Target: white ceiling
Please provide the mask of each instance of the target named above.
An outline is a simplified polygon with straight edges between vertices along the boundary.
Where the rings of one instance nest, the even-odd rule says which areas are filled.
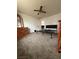
[[[18,12],[21,12],[27,15],[28,15],[38,18],[47,17],[53,15],[54,15],[61,12],[61,0],[17,0],[17,8]],[[46,14],[42,13],[39,15],[36,14],[39,12],[35,12],[34,9],[39,9],[41,5],[44,6],[43,9],[44,10],[47,12]]]

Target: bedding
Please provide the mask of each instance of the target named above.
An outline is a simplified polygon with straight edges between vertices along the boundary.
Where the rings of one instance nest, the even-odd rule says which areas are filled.
[[[46,25],[46,28],[42,29],[41,32],[43,33],[47,33],[51,34],[51,38],[52,38],[52,34],[55,33],[57,33],[57,25]],[[43,27],[44,27],[44,26],[43,25]]]

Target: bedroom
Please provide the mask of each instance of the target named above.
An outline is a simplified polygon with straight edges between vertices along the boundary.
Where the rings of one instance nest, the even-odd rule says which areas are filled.
[[[28,0],[17,0],[17,21],[18,19],[17,28],[17,59],[61,59],[61,53],[59,53],[58,48],[59,48],[58,43],[58,27],[60,23],[61,17],[61,0],[37,0],[39,1],[35,0],[32,1]],[[38,11],[35,11],[36,10]]]

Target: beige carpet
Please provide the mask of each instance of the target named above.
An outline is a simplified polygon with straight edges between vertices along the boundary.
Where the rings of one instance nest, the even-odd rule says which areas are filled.
[[[39,33],[34,33],[30,34],[22,39],[23,40],[19,40],[17,43],[17,59],[61,59],[60,56],[61,55],[57,53],[57,34],[54,34],[53,33],[52,38],[51,40],[51,35],[49,34],[43,33],[45,34],[41,33],[37,32]]]

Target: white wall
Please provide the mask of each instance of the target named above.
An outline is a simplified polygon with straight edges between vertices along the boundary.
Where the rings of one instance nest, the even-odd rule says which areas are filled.
[[[42,21],[43,21],[45,25],[54,25],[58,24],[58,20],[60,20],[61,16],[61,14],[59,12],[58,14],[48,17],[47,17],[40,19],[42,23]]]
[[[41,26],[40,28],[40,20],[30,16],[20,13],[23,18],[24,24],[24,26],[30,28],[30,31],[33,32],[35,31],[33,30],[40,30]]]
[[[30,31],[33,32],[35,31],[33,30],[40,30],[41,28],[41,22],[44,21],[42,22],[46,25],[54,25],[58,24],[58,20],[60,20],[61,16],[61,14],[60,13],[49,17],[47,17],[40,19],[35,18],[31,16],[26,15],[21,13],[18,13],[23,17],[24,25],[24,26],[30,28]]]

